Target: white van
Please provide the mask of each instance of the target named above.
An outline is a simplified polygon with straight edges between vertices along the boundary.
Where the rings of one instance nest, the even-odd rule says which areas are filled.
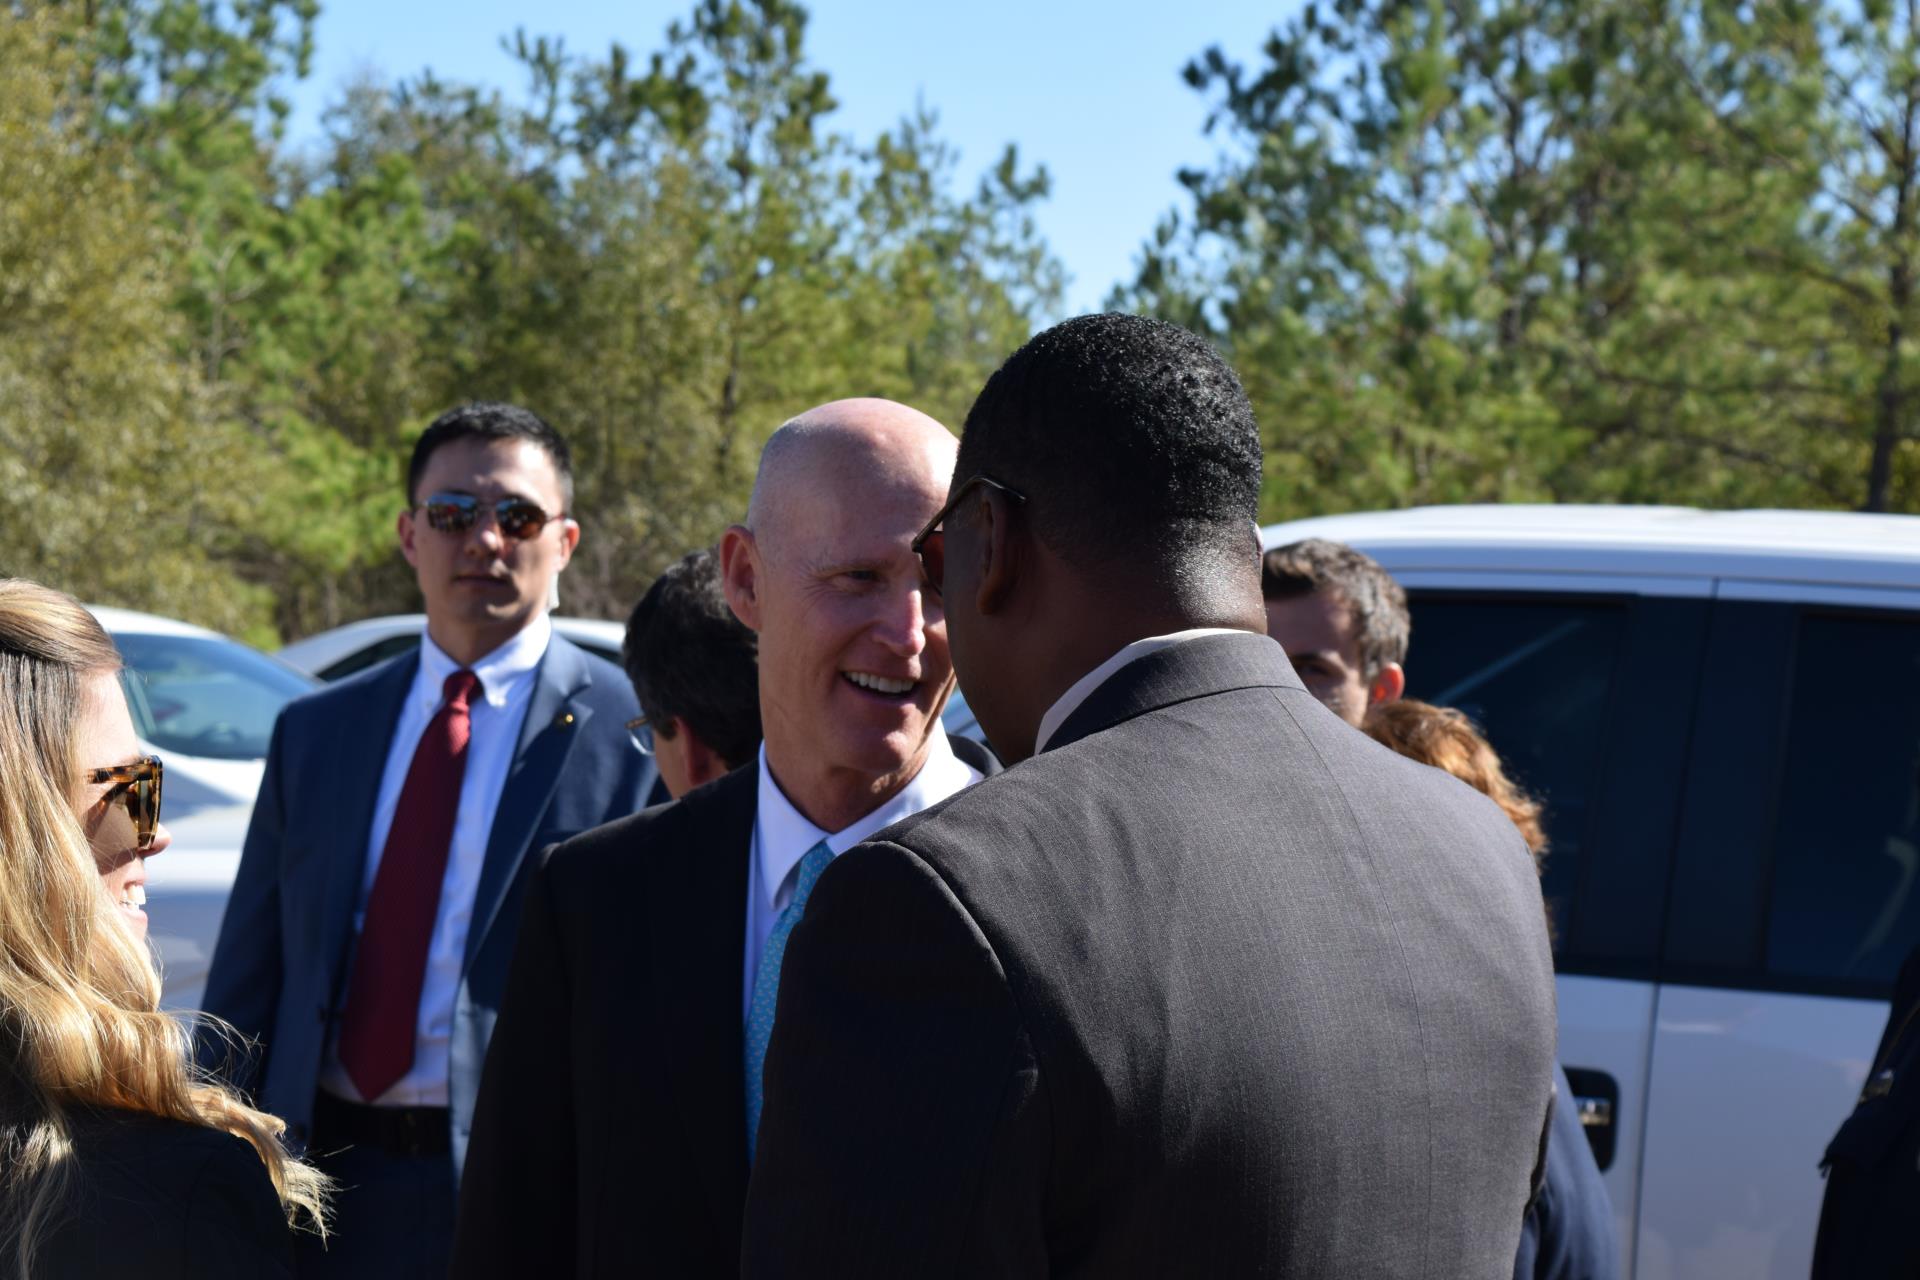
[[[1551,843],[1544,886],[1558,931],[1560,1049],[1608,1179],[1630,1275],[1639,1280],[1802,1280],[1808,1273],[1823,1186],[1817,1168],[1826,1143],[1853,1105],[1886,1018],[1893,976],[1920,938],[1920,518],[1832,513],[1561,506],[1461,506],[1309,519],[1266,527],[1266,546],[1324,536],[1372,554],[1408,589],[1413,620],[1407,694],[1471,713],[1519,779],[1546,802]]]

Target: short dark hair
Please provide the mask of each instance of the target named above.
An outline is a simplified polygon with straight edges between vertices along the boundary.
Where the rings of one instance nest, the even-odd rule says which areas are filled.
[[[1107,312],[1068,320],[1037,335],[1012,355],[989,379],[968,414],[956,462],[955,483],[983,473],[1028,495],[1035,532],[1054,550],[1073,563],[1090,566],[1125,560],[1177,565],[1196,551],[1246,555],[1260,496],[1262,447],[1250,404],[1236,374],[1203,338],[1172,324],[1138,316]]]
[[[757,636],[734,616],[722,589],[718,557],[709,549],[688,554],[661,574],[639,601],[628,620],[622,652],[623,663],[642,708],[658,734],[671,738],[673,717],[679,717],[732,768],[745,763],[754,754],[762,735],[758,695]]]
[[[1387,665],[1404,663],[1409,648],[1411,624],[1405,591],[1378,562],[1347,544],[1311,537],[1267,551],[1262,559],[1262,589],[1265,600],[1295,599],[1322,590],[1338,598],[1347,610],[1350,626],[1358,643],[1363,678],[1370,680]]]
[[[473,402],[451,409],[434,420],[417,440],[410,460],[407,477],[407,498],[410,506],[418,501],[418,486],[431,456],[441,447],[462,439],[503,440],[527,440],[539,446],[550,458],[560,481],[563,501],[570,511],[573,499],[573,481],[570,448],[556,429],[535,413],[515,405],[499,402]]]

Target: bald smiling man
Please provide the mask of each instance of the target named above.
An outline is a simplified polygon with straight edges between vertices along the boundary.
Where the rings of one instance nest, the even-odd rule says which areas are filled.
[[[823,405],[781,426],[763,450],[746,523],[729,528],[719,547],[725,591],[738,618],[758,634],[763,747],[756,761],[670,804],[595,829],[548,852],[529,883],[520,938],[480,1089],[462,1188],[454,1276],[737,1276],[744,1205],[759,1114],[761,1073],[786,939],[824,865],[848,847],[998,770],[983,748],[945,736],[939,717],[954,684],[943,616],[909,543],[946,499],[957,442],[936,420],[892,401],[858,399]]]

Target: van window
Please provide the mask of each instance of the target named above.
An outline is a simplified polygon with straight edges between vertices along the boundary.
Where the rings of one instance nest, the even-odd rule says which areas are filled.
[[[1408,696],[1462,710],[1481,727],[1513,778],[1544,804],[1549,844],[1543,890],[1557,925],[1563,928],[1579,874],[1603,766],[1605,729],[1627,622],[1627,607],[1611,601],[1531,602],[1452,596],[1415,596],[1411,602],[1412,638],[1407,665]]]
[[[1773,832],[1773,873],[1766,931],[1767,967],[1773,974],[1811,979],[1891,982],[1908,951],[1920,940],[1920,616],[1825,614],[1809,611],[1801,619],[1794,651],[1792,687]]]

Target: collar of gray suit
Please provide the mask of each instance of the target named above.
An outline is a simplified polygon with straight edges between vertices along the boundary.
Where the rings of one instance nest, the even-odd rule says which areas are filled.
[[[1056,750],[1133,717],[1183,701],[1239,688],[1266,687],[1304,689],[1280,645],[1268,636],[1247,632],[1203,636],[1156,651],[1124,665],[1093,691],[1053,734],[1043,749]]]

